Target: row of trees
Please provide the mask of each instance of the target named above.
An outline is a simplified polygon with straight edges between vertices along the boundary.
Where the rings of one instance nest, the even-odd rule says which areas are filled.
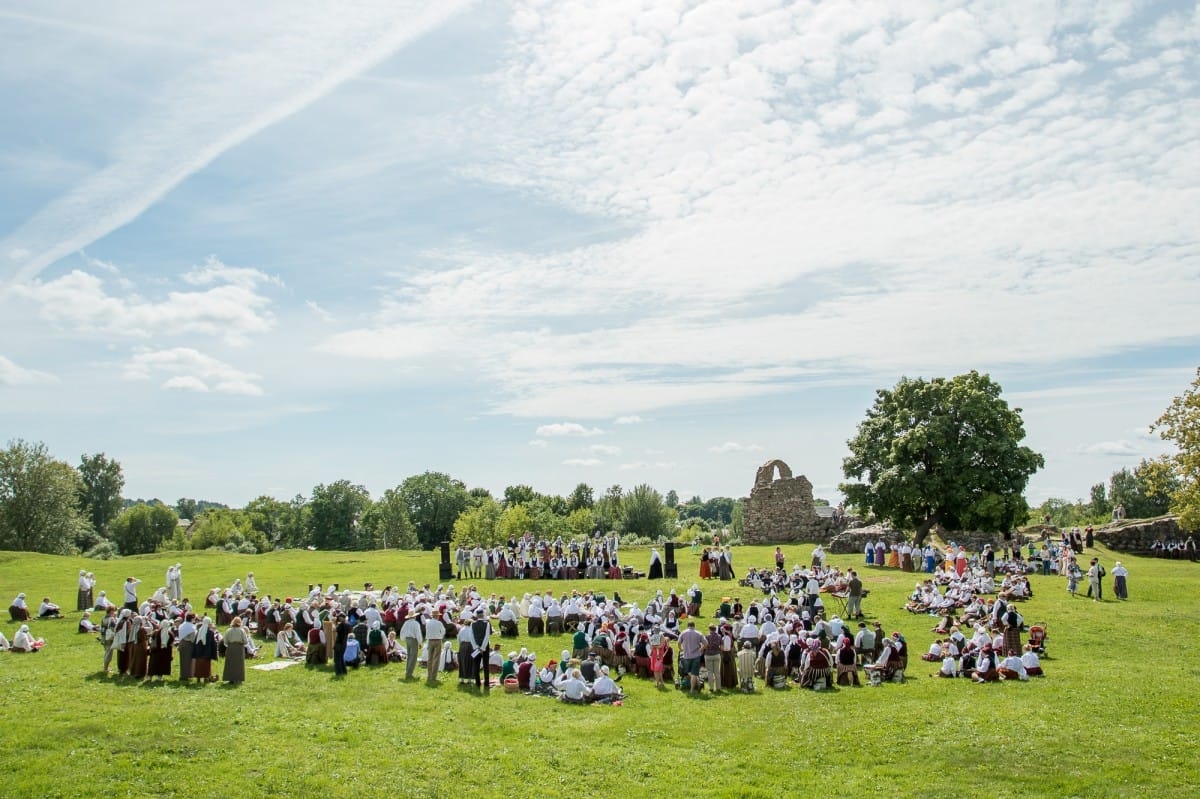
[[[1113,472],[1108,483],[1098,483],[1092,486],[1088,500],[1078,499],[1072,501],[1056,497],[1049,498],[1031,511],[1029,523],[1043,523],[1048,516],[1051,523],[1059,528],[1102,524],[1110,520],[1114,509],[1122,507],[1127,518],[1150,518],[1168,513],[1171,507],[1171,499],[1181,486],[1179,476],[1169,458],[1143,459],[1134,469],[1124,468]]]
[[[528,485],[509,486],[500,500],[483,488],[468,489],[463,482],[439,471],[414,475],[374,499],[365,487],[346,480],[315,486],[308,496],[298,495],[288,502],[263,495],[237,510],[212,502],[180,498],[173,508],[157,500],[122,500],[124,479],[120,464],[102,454],[82,457],[79,467],[51,458],[44,445],[17,440],[0,454],[0,548],[51,553],[140,554],[163,549],[178,550],[219,548],[244,552],[260,552],[276,548],[304,548],[351,550],[432,548],[444,540],[491,544],[531,531],[542,537],[589,535],[596,530],[653,538],[675,535],[677,519],[683,518],[705,530],[709,524],[727,526],[740,520],[733,498],[693,499],[673,506],[648,484],[626,491],[616,484],[597,497],[594,488],[582,482],[567,496],[541,494]]]
[[[308,497],[300,495],[288,502],[261,495],[241,510],[182,498],[173,509],[156,500],[128,505],[120,496],[125,481],[119,464],[102,454],[82,456],[78,468],[49,456],[44,445],[16,440],[0,453],[0,548],[65,553],[102,545],[128,555],[161,548],[224,548],[246,551],[309,546],[322,549],[431,548],[442,540],[490,544],[530,531],[547,538],[614,531],[651,540],[729,526],[739,533],[743,510],[740,501],[722,497],[681,501],[673,490],[664,497],[647,484],[628,491],[615,484],[600,495],[582,482],[567,497],[542,494],[527,485],[509,486],[501,499],[437,471],[415,475],[373,500],[365,487],[343,480],[316,486]],[[853,510],[915,530],[920,540],[935,523],[951,529],[1006,530],[1049,514],[1056,524],[1102,521],[1119,504],[1130,517],[1146,517],[1174,509],[1187,529],[1200,528],[1200,368],[1191,387],[1173,401],[1153,427],[1179,448],[1176,455],[1115,472],[1107,484],[1093,486],[1088,503],[1050,500],[1032,513],[1023,496],[1029,477],[1045,464],[1042,456],[1021,443],[1025,436],[1020,408],[1009,408],[997,383],[975,371],[949,379],[903,379],[892,389],[881,390],[849,445],[841,488]],[[193,520],[186,530],[177,522],[180,516]]]

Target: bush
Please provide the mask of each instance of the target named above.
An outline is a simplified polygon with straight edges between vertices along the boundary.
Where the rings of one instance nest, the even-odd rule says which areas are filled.
[[[101,560],[109,560],[121,557],[119,550],[115,543],[107,540],[103,540],[84,553],[84,557]]]

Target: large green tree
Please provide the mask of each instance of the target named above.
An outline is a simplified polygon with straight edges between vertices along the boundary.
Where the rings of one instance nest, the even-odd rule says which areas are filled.
[[[138,504],[126,509],[114,519],[110,526],[110,540],[115,543],[122,555],[150,554],[154,552],[161,543],[171,538],[175,531],[179,518],[174,510],[160,503],[154,504]]]
[[[592,487],[586,483],[580,482],[573,490],[567,500],[567,509],[569,513],[582,509],[589,509],[593,507],[594,503],[594,491]]]
[[[1124,468],[1112,474],[1108,496],[1110,507],[1122,506],[1126,518],[1137,519],[1150,518],[1168,513],[1173,492],[1180,487],[1172,462],[1164,459],[1144,459],[1133,469]]]
[[[109,525],[122,512],[123,504],[121,494],[125,481],[120,464],[115,460],[108,459],[103,452],[91,456],[83,454],[78,469],[83,486],[79,499],[81,509],[98,535],[107,537]]]
[[[42,443],[31,444],[19,439],[10,442],[6,449],[0,452],[0,549],[29,551],[53,554],[65,554],[70,552],[75,541],[87,535],[89,523],[79,510],[78,499],[84,486],[78,472],[69,464],[52,458]]]
[[[1180,522],[1184,529],[1192,531],[1200,530],[1200,368],[1198,368],[1195,379],[1184,393],[1174,398],[1169,406],[1155,423],[1152,429],[1158,431],[1162,439],[1173,442],[1178,450],[1171,458],[1179,484],[1171,493],[1171,510],[1180,516]]]
[[[311,545],[319,549],[342,550],[359,550],[364,548],[359,529],[362,516],[372,502],[366,487],[353,484],[347,480],[339,480],[328,485],[322,484],[314,487],[308,506],[308,526]]]
[[[432,549],[443,541],[451,541],[454,524],[459,515],[473,503],[464,483],[440,472],[426,472],[405,479],[398,489],[408,509],[409,517],[416,529],[418,541],[423,549]]]
[[[472,547],[476,545],[491,546],[502,541],[498,528],[499,520],[505,508],[490,496],[460,514],[454,523],[451,541],[456,546]]]
[[[385,491],[383,495],[366,509],[363,515],[361,525],[363,535],[371,548],[419,549],[419,543],[415,529],[408,515],[408,508],[398,488],[393,488]]]
[[[661,494],[646,483],[635,486],[623,499],[622,514],[621,531],[656,540],[661,536],[673,535],[672,525],[674,511],[666,507]]]
[[[881,389],[854,437],[848,441],[850,455],[842,462],[847,482],[840,486],[849,503],[862,512],[869,512],[903,527],[914,528],[921,541],[934,524],[950,528],[1007,532],[1027,517],[1028,507],[1023,496],[1029,477],[1045,464],[1042,456],[1020,442],[1026,437],[1019,408],[1011,408],[1001,397],[1001,387],[987,376],[974,371],[948,379],[902,379],[893,389]]]

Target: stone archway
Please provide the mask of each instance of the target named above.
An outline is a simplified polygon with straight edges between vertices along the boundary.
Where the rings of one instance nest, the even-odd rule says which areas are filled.
[[[785,462],[780,459],[773,459],[757,469],[755,487],[768,486],[777,480],[789,480],[793,479],[793,474],[791,469]],[[777,471],[778,478],[775,477]]]

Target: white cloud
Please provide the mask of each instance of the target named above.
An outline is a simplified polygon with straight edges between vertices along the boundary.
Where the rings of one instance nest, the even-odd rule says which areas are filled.
[[[194,349],[181,347],[161,350],[144,350],[136,353],[125,366],[124,375],[129,380],[150,380],[156,375],[168,375],[161,387],[169,389],[220,393],[247,396],[260,396],[264,393],[259,383],[261,379],[258,375],[243,371]]]
[[[602,435],[603,431],[597,428],[589,428],[574,422],[548,424],[540,426],[536,429],[535,434],[540,437],[590,437]]]
[[[599,6],[516,4],[517,45],[495,79],[500,89],[479,130],[496,161],[466,171],[587,213],[629,222],[632,233],[614,241],[550,253],[443,251],[427,254],[431,268],[404,274],[385,296],[375,323],[331,337],[322,349],[358,357],[470,359],[500,387],[493,410],[519,416],[631,417],[664,407],[750,399],[824,381],[893,379],[898,372],[952,372],[985,365],[1035,366],[1200,338],[1200,319],[1171,313],[1154,325],[1094,324],[1096,318],[1127,320],[1129,309],[1200,300],[1200,247],[1187,212],[1200,203],[1194,164],[1200,162],[1200,123],[1187,77],[1164,82],[1152,96],[1135,87],[1087,78],[1093,45],[1061,35],[1052,16],[1003,10],[983,15],[972,7],[774,8],[696,8],[681,17],[649,3],[633,28],[657,31],[633,42],[626,21]],[[1060,23],[1092,28],[1106,40],[1122,22],[1072,11]],[[912,324],[914,307],[928,323]]]
[[[601,460],[593,458],[572,458],[561,461],[563,465],[589,467],[597,466],[602,464]]]
[[[544,449],[548,447],[548,443],[543,439],[533,439],[528,442],[528,446],[540,449]]]
[[[0,386],[14,386],[31,385],[57,382],[57,378],[48,373],[19,366],[7,357],[0,355]]]
[[[1083,454],[1111,456],[1138,456],[1144,454],[1144,449],[1126,440],[1116,440],[1098,442],[1083,448]]]
[[[220,337],[232,344],[244,344],[252,334],[264,333],[274,326],[275,320],[270,310],[271,300],[257,290],[256,284],[271,279],[253,269],[230,269],[211,258],[202,269],[185,274],[185,280],[205,285],[218,283],[210,288],[196,291],[171,291],[162,299],[151,299],[132,292],[123,297],[110,294],[101,278],[78,269],[53,280],[14,287],[14,294],[37,303],[41,319],[81,332],[108,334],[121,337],[145,338],[192,333]]]
[[[616,456],[620,454],[622,450],[618,446],[598,444],[587,446],[587,451],[593,455],[612,456]]]
[[[763,447],[759,445],[755,444],[744,445],[736,442],[729,441],[722,444],[709,447],[708,452],[721,454],[743,452],[757,452],[762,451]]]
[[[311,300],[307,300],[304,305],[323,322],[329,323],[337,320],[334,315],[323,308],[316,302]]]
[[[209,390],[207,384],[195,376],[187,375],[173,376],[162,383],[162,388],[166,389],[205,392]]]
[[[615,424],[622,425],[639,424],[644,422],[643,418],[637,415],[627,415],[616,418],[614,422]]]

